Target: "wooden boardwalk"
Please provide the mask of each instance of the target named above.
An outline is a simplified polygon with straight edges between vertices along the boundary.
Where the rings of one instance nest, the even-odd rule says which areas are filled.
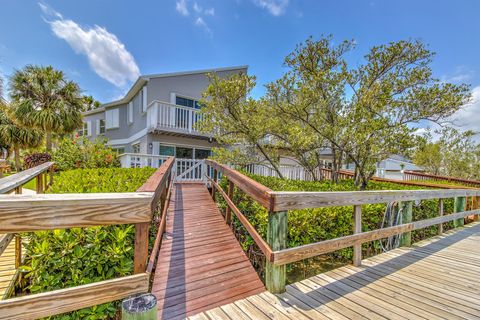
[[[15,239],[12,239],[8,245],[0,256],[0,300],[6,299],[12,291],[16,277],[17,271],[15,267]],[[3,238],[8,236],[5,234],[0,234],[0,243]]]
[[[263,284],[233,234],[226,223],[204,184],[198,183],[176,183],[173,188],[170,205],[167,214],[167,222],[166,231],[158,257],[152,291],[157,297],[159,318],[166,319],[179,319],[266,291]]]
[[[442,236],[423,241],[410,248],[401,248],[364,260],[361,267],[345,266],[288,286],[286,293],[275,295],[265,292],[195,315],[190,319],[480,319],[480,223],[474,223],[460,230],[446,233]]]

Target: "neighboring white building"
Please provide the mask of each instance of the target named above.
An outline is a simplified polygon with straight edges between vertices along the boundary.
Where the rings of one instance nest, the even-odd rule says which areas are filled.
[[[377,162],[376,172],[375,176],[377,177],[390,179],[403,180],[403,171],[418,171],[423,173],[424,169],[412,163],[411,160],[399,155],[393,155],[388,158],[378,163]],[[349,165],[345,165],[344,169],[349,170],[354,170],[355,166],[351,164],[347,164]]]
[[[153,166],[157,168],[166,156],[174,156],[185,159],[204,159],[210,155],[212,147],[217,146],[211,136],[202,133],[195,130],[195,124],[200,118],[199,112],[200,106],[198,102],[209,83],[207,73],[214,73],[221,77],[226,77],[240,73],[247,73],[248,66],[233,67],[140,76],[127,93],[122,99],[104,104],[99,108],[84,113],[84,126],[78,133],[92,140],[96,138],[106,138],[110,146],[117,150],[123,167]]]

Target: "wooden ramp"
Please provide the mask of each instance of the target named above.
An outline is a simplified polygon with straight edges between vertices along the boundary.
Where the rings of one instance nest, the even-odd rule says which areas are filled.
[[[411,248],[400,248],[362,261],[363,267],[345,266],[288,286],[286,294],[274,295],[266,292],[195,315],[191,319],[480,319],[480,224],[475,223],[455,232],[449,232],[442,236],[420,242]]]
[[[6,234],[0,234],[0,243],[8,243],[4,251],[0,255],[0,300],[6,299],[13,289],[16,278],[17,271],[15,265],[15,239],[9,240],[12,238]]]
[[[167,213],[167,226],[157,262],[152,292],[157,297],[159,318],[166,319],[181,319],[191,315],[245,298],[265,291],[263,284],[231,231],[227,225],[203,183],[176,183],[173,188],[170,206]]]

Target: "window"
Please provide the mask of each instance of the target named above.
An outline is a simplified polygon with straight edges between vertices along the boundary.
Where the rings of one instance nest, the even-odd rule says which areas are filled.
[[[199,101],[191,99],[178,96],[176,96],[176,104],[179,105],[188,107],[193,108],[200,109]]]
[[[134,123],[133,122],[133,101],[130,101],[128,105],[128,124]]]
[[[134,153],[138,153],[136,154],[140,153],[140,143],[139,143],[132,145],[132,152]]]
[[[160,144],[159,151],[159,155],[166,156],[174,156],[175,154],[175,148],[173,146],[161,145]]]
[[[78,135],[81,136],[87,136],[89,135],[88,128],[88,122],[83,122],[82,128],[78,130]]]
[[[195,159],[205,159],[209,157],[210,155],[210,150],[202,149],[195,149]]]
[[[105,120],[101,119],[97,119],[96,126],[96,133],[97,135],[101,135],[105,134]]]
[[[142,113],[145,113],[147,110],[147,88],[145,85],[140,92],[140,104],[141,108],[140,108]]]
[[[179,158],[192,159],[193,157],[193,149],[191,148],[181,147],[177,147],[176,150],[176,157]]]
[[[119,109],[117,108],[115,109],[110,109],[105,111],[106,125],[106,129],[111,129],[120,127],[119,126]]]

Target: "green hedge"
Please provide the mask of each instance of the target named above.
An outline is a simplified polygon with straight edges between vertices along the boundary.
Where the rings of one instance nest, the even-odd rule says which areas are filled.
[[[22,268],[24,272],[23,288],[33,293],[44,292],[62,288],[71,287],[132,274],[133,269],[134,241],[134,230],[133,225],[119,225],[84,228],[77,228],[29,233],[30,242],[26,244],[26,255],[25,264]],[[155,170],[151,168],[133,169],[106,168],[104,169],[79,169],[62,172],[55,176],[54,183],[49,192],[54,193],[130,192],[134,192],[142,185]],[[115,317],[117,307],[117,303],[108,303],[53,317],[53,319],[111,319]]]
[[[291,210],[288,214],[288,227],[287,244],[289,248],[344,236],[352,234],[353,226],[353,206],[348,206],[337,207]],[[329,269],[351,262],[353,251],[350,247],[332,253],[287,265],[287,278],[290,283]],[[316,182],[292,180],[283,180],[278,178],[249,175],[255,180],[275,191],[352,191],[356,189],[352,180],[345,180],[335,184],[329,181],[321,182]],[[267,210],[237,189],[234,195],[234,201],[262,236],[266,240],[267,220]],[[387,204],[371,204],[362,206],[362,231],[368,231],[380,228]],[[414,205],[413,214],[413,220],[419,220],[438,216],[438,200],[426,200]],[[234,230],[240,240],[245,251],[252,257],[257,255],[258,251],[252,239],[240,223],[235,218],[234,223]],[[383,182],[370,182],[367,190],[402,190],[421,189],[423,188]],[[437,226],[412,232],[412,242],[437,234]],[[365,257],[380,253],[381,249],[378,241],[363,244],[362,250]],[[453,200],[449,199],[445,201],[445,213],[453,212]],[[260,274],[263,274],[263,265],[255,258],[254,264]],[[221,197],[217,197],[220,204],[224,209],[226,205]],[[223,188],[226,188],[226,179],[221,182]],[[447,229],[452,225],[446,224]]]

